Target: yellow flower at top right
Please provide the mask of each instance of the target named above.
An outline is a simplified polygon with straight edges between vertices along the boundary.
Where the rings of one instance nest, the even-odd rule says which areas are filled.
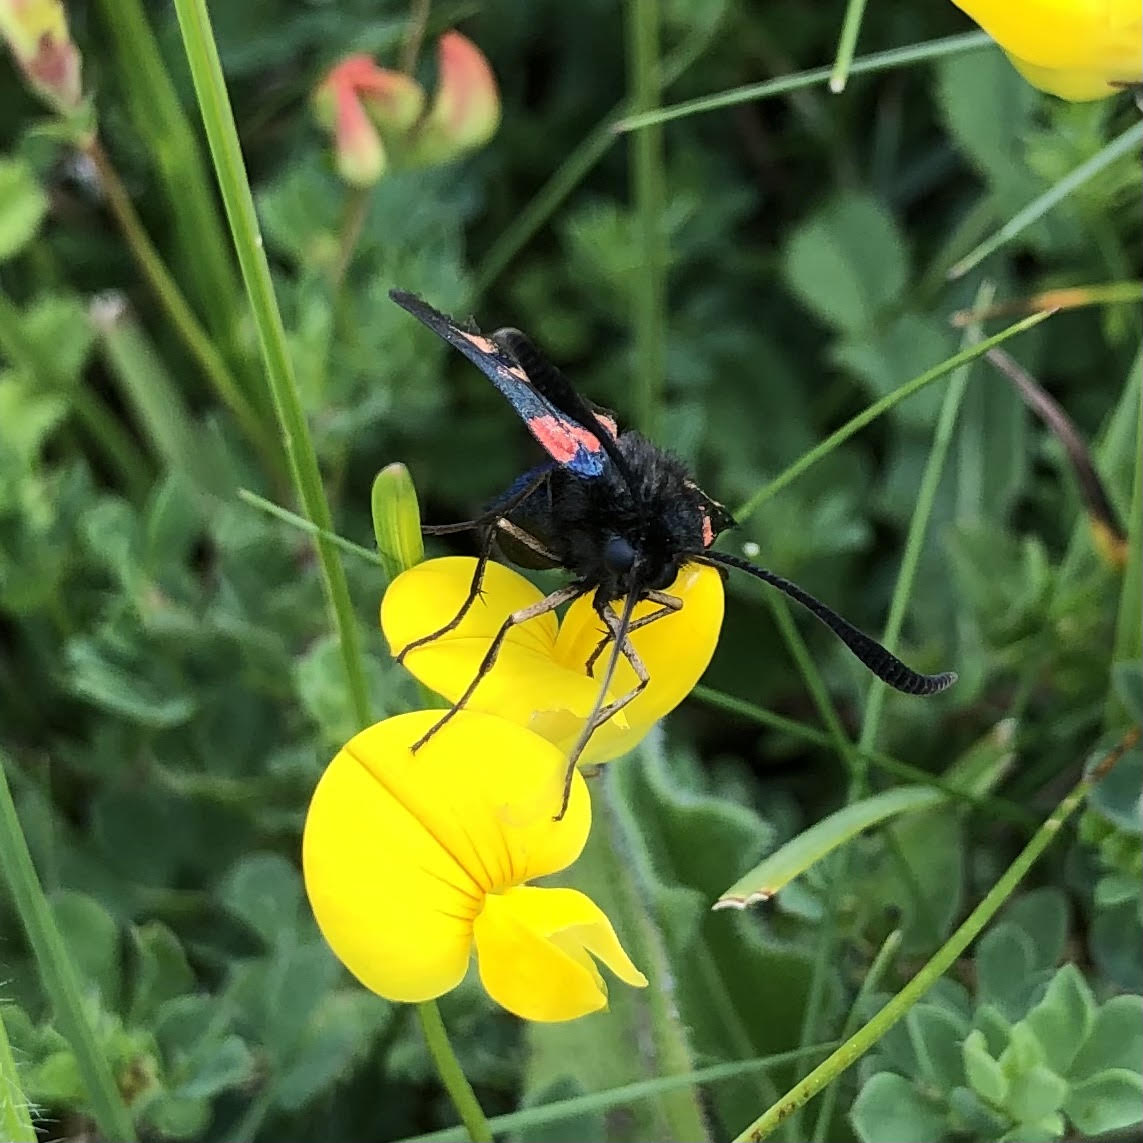
[[[1139,0],[953,0],[997,42],[1023,77],[1037,88],[1070,101],[1088,101],[1109,97],[1128,85],[1143,83],[1143,6]]]

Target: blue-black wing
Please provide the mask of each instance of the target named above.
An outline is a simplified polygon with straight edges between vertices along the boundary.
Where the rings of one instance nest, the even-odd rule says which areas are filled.
[[[466,330],[416,296],[404,291],[390,290],[390,297],[448,343],[460,351],[485,374],[508,400],[539,444],[556,463],[581,477],[597,477],[604,471],[608,461],[608,450],[601,442],[600,435],[614,429],[614,424],[589,412],[582,418],[589,421],[590,428],[565,409],[570,397],[557,403],[543,393],[507,345],[484,335]],[[574,396],[574,391],[560,373],[560,378]]]

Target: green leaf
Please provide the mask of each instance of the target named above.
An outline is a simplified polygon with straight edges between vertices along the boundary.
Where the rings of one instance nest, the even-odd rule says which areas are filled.
[[[327,996],[311,1016],[291,1055],[290,1061],[275,1080],[275,1100],[286,1111],[299,1109],[323,1092],[349,1077],[356,1065],[364,1059],[374,1038],[389,1018],[392,1007],[380,998],[359,990],[347,990]]]
[[[1010,905],[1003,915],[1004,922],[1017,924],[1030,937],[1035,959],[1035,967],[1039,969],[1050,969],[1056,966],[1065,949],[1068,927],[1068,904],[1063,892],[1055,887],[1047,886],[1023,895]]]
[[[1068,1094],[1069,1086],[1066,1080],[1044,1064],[1037,1064],[1029,1070],[1019,1072],[1011,1077],[1008,1095],[1004,1105],[1017,1122],[1026,1123],[1042,1119],[1060,1110]]]
[[[1108,1069],[1125,1068],[1137,1068],[1143,1056],[1143,997],[1136,995],[1121,995],[1110,999],[1103,1004],[1096,1014],[1089,1033],[1072,1062],[1069,1074],[1073,1081],[1084,1080]]]
[[[52,912],[82,983],[97,989],[104,1005],[113,1011],[118,1005],[121,983],[120,944],[118,926],[109,913],[94,899],[73,891],[61,890],[51,896]]]
[[[1063,1109],[1078,1129],[1090,1135],[1127,1128],[1143,1121],[1143,1077],[1136,1071],[1120,1068],[1100,1072],[1073,1086]]]
[[[1137,724],[1143,724],[1143,661],[1135,659],[1115,663],[1112,667],[1112,681],[1115,691],[1132,721]]]
[[[20,252],[36,235],[48,208],[48,199],[36,179],[30,166],[23,160],[0,156],[0,262]]]
[[[948,1137],[948,1123],[942,1109],[922,1096],[906,1079],[891,1072],[879,1072],[863,1085],[850,1112],[850,1118],[858,1138],[864,1143],[916,1143],[920,1139],[930,1143],[938,1143]]]
[[[1015,1019],[1022,1015],[1024,1006],[1021,1001],[1039,960],[1032,938],[1020,927],[1009,922],[1001,922],[988,931],[979,941],[975,955],[979,995],[982,1000],[992,1003],[1010,1018]]]
[[[194,977],[182,947],[174,933],[161,922],[153,921],[140,926],[133,926],[130,931],[136,954],[136,963],[130,1001],[126,1014],[126,1021],[129,1026],[151,1027],[162,1003],[188,992],[194,985]]]
[[[221,903],[233,916],[257,933],[271,946],[298,928],[303,896],[299,876],[295,868],[280,855],[265,853],[244,858],[230,871],[219,890]]]
[[[148,1105],[146,1119],[164,1138],[191,1139],[202,1137],[209,1125],[211,1114],[211,1106],[209,1100],[184,1099],[164,1092]]]
[[[974,1138],[991,1139],[1000,1135],[1009,1122],[1008,1116],[999,1114],[991,1105],[985,1103],[977,1092],[967,1087],[957,1087],[949,1094],[949,1111],[950,1123],[958,1134],[969,1135]]]
[[[958,1017],[946,1009],[930,1003],[920,1003],[907,1013],[906,1022],[923,1077],[938,1088],[947,1091],[965,1082],[962,1042],[968,1030]]]
[[[807,306],[830,324],[852,333],[870,328],[881,312],[897,301],[904,289],[908,275],[908,260],[904,242],[892,216],[873,198],[849,195],[815,214],[796,231],[787,247],[785,269],[788,284]]]
[[[937,66],[939,102],[944,119],[960,148],[987,179],[998,199],[997,210],[1000,217],[1019,208],[1040,189],[1040,182],[1033,178],[1019,159],[1031,116],[1039,101],[1039,96],[1019,75],[999,52],[983,52],[943,59]]]
[[[966,1077],[973,1090],[987,1103],[997,1107],[1003,1107],[1008,1094],[1009,1080],[999,1063],[990,1053],[983,1033],[978,1029],[969,1034],[963,1044],[963,1060]]]
[[[222,1091],[242,1086],[250,1080],[254,1071],[254,1059],[247,1045],[237,1035],[228,1035],[218,1041],[211,1037],[205,1038],[191,1057],[182,1062],[178,1070],[179,1081],[171,1093],[179,1099],[188,1100],[208,1099]]]
[[[1009,1042],[999,1059],[1000,1063],[1011,1083],[1021,1073],[1028,1072],[1044,1063],[1045,1059],[1044,1050],[1033,1030],[1022,1021],[1013,1025],[1010,1031]]]
[[[1051,1113],[1037,1120],[1021,1122],[999,1137],[998,1143],[1051,1143],[1062,1136],[1066,1126],[1063,1116],[1058,1113]]]
[[[932,808],[948,800],[948,795],[932,788],[904,786],[855,802],[821,820],[786,843],[741,878],[721,895],[715,907],[744,907],[770,898],[792,880],[864,830],[893,816]]]
[[[1094,1024],[1096,1008],[1091,992],[1079,969],[1073,963],[1065,965],[1055,974],[1043,998],[1025,1017],[1025,1023],[1034,1031],[1044,1050],[1048,1064],[1058,1073],[1067,1075],[1074,1057],[1086,1040]]]
[[[1135,747],[1123,756],[1112,770],[1089,794],[1089,804],[1119,829],[1135,837],[1143,835],[1143,821],[1140,814],[1140,808],[1143,804],[1143,747]]]
[[[318,639],[294,664],[294,680],[299,698],[306,711],[319,727],[324,741],[334,749],[350,739],[361,728],[352,696],[346,686],[340,641],[336,635],[331,634]],[[386,699],[390,692],[387,682],[387,668],[374,655],[362,654],[361,659],[373,717],[383,719],[390,709]]]
[[[189,694],[172,693],[175,688],[169,676],[173,671],[169,664],[152,665],[150,674],[130,648],[109,639],[78,638],[67,644],[67,678],[70,689],[76,694],[112,713],[144,726],[155,728],[175,727],[187,722],[195,712],[197,703]]]

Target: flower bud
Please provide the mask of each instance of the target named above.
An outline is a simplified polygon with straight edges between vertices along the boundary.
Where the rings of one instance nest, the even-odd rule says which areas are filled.
[[[342,178],[353,186],[366,187],[377,183],[387,165],[385,150],[377,130],[366,113],[358,93],[358,82],[363,72],[375,67],[366,55],[349,56],[333,68],[314,94],[314,109],[319,122],[333,133],[336,167]]]
[[[81,56],[69,36],[65,10],[60,0],[0,0],[0,35],[7,41],[16,61],[33,89],[59,112],[66,114],[76,111],[81,103]]]
[[[495,134],[500,118],[500,101],[496,81],[486,58],[476,45],[458,32],[449,31],[438,41],[438,84],[433,104],[422,128],[414,151],[417,163],[441,162],[482,145]]]

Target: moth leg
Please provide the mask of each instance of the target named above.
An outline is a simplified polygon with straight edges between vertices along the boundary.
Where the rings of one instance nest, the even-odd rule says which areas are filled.
[[[490,526],[495,527],[500,519],[521,504],[551,476],[551,465],[545,465],[522,478],[524,483],[517,488],[516,483],[484,512],[473,519],[452,524],[438,525],[422,525],[421,531],[427,535],[448,535]]]
[[[421,529],[428,534],[445,534],[483,526],[487,521],[495,525],[486,532],[468,593],[459,610],[450,621],[434,632],[418,638],[405,645],[395,656],[396,663],[403,663],[405,656],[412,650],[436,639],[455,629],[481,594],[483,579],[494,548],[496,525],[507,523],[500,518],[500,514],[511,511],[525,500],[547,479],[550,474],[546,469],[501,500],[491,514],[486,514],[474,520],[451,525],[427,526]],[[539,541],[533,541],[532,546],[539,545]]]
[[[631,623],[629,627],[629,634],[664,617],[668,614],[681,610],[683,603],[682,599],[657,591],[648,591],[644,598],[660,605],[659,609]],[[586,674],[590,677],[597,660],[613,637],[610,631],[603,635],[586,662],[585,667]]]
[[[418,647],[436,640],[457,627],[482,593],[482,585],[486,570],[491,557],[495,535],[494,530],[490,529],[486,532],[466,597],[458,611],[446,624],[431,633],[413,640],[406,644],[394,657],[397,664],[402,664],[407,654]]]
[[[593,733],[602,725],[630,703],[644,690],[650,681],[650,675],[644,663],[628,637],[630,631],[636,628],[632,623],[622,640],[621,651],[631,666],[638,680],[635,687],[609,704],[601,708],[581,736],[578,746],[569,757],[564,782],[560,808],[554,820],[560,820],[566,812],[569,803],[574,776],[579,758]],[[618,631],[620,620],[609,603],[605,603],[596,609],[609,628],[609,639],[614,639]],[[679,606],[664,605],[638,622],[643,626],[679,609],[682,604],[682,600],[674,600]]]
[[[460,711],[467,703],[481,681],[494,666],[504,641],[511,628],[553,611],[560,606],[584,593],[584,589],[579,584],[572,584],[561,588],[533,604],[508,615],[499,629],[483,659],[476,674],[462,695],[458,698],[449,711],[412,745],[411,749],[414,753],[422,746]]]
[[[560,562],[559,557],[549,549],[537,538],[504,517],[497,521],[496,527],[510,536],[541,557],[549,560],[557,566]]]

